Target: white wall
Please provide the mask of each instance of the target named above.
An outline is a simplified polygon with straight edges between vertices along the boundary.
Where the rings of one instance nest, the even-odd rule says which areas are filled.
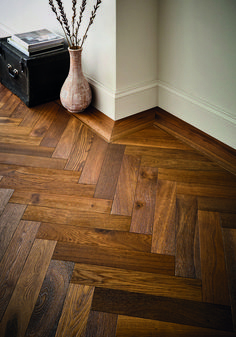
[[[229,145],[236,148],[236,0],[159,0],[159,7],[158,76],[159,82],[158,105],[164,109]]]

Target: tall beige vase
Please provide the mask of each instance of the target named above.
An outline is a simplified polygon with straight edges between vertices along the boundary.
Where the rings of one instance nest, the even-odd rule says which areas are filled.
[[[61,103],[69,112],[76,113],[81,112],[87,108],[91,102],[92,96],[91,89],[88,82],[84,76],[82,70],[81,60],[82,48],[74,49],[68,48],[70,56],[70,64],[69,73],[61,89],[60,96]]]

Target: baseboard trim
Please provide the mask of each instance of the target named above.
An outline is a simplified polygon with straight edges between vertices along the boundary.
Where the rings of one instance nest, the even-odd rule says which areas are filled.
[[[162,109],[157,107],[156,110],[156,119],[154,124],[189,145],[198,150],[214,161],[219,165],[231,173],[236,174],[236,151],[235,149],[220,141],[208,134],[202,131],[177,117]]]
[[[236,119],[233,114],[219,106],[213,105],[201,98],[195,97],[173,87],[167,83],[158,80],[158,106],[164,110],[174,114],[175,116],[199,129],[233,148],[236,148]]]

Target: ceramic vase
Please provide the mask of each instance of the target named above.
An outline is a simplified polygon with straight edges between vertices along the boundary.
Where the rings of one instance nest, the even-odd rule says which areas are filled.
[[[69,111],[73,113],[77,113],[81,112],[87,108],[91,102],[92,96],[91,89],[88,82],[84,76],[82,69],[81,60],[82,48],[74,49],[68,48],[70,56],[70,66],[68,75],[61,89],[60,96],[61,104]]]

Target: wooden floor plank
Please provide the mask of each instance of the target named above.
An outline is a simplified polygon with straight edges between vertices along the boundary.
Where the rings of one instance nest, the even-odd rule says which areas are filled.
[[[223,233],[224,249],[226,257],[226,263],[228,279],[228,283],[230,291],[230,296],[234,326],[234,331],[236,331],[236,286],[235,288],[236,280],[236,229],[231,229],[225,228],[224,230],[223,228]]]
[[[19,118],[23,120],[24,118],[27,114],[28,110],[30,110],[30,108],[28,108],[21,100],[20,102],[17,106],[13,111],[11,115],[11,118]]]
[[[86,245],[70,244],[62,242],[58,242],[54,253],[53,258],[56,259],[68,261],[72,261],[78,263],[98,265],[116,268],[140,271],[145,272],[161,274],[168,275],[174,275],[174,257],[166,255],[153,254],[149,253],[117,249],[90,246]]]
[[[157,321],[146,319],[127,316],[119,315],[117,325],[116,337],[155,337],[159,336],[166,337],[190,337],[200,337],[198,336],[210,337],[219,336],[224,337],[236,336],[236,334],[230,332],[211,329],[201,328],[197,327],[166,322]]]
[[[94,213],[79,211],[55,208],[35,206],[28,206],[23,216],[23,219],[43,222],[47,222],[61,224],[69,224],[74,226],[105,229],[112,230],[125,231],[129,231],[131,218],[130,217],[114,215],[106,214]]]
[[[98,265],[89,265],[80,263],[76,263],[72,277],[72,283],[92,285],[96,287],[121,290],[138,293],[148,294],[158,296],[163,296],[173,298],[183,299],[202,302],[201,280],[183,278],[181,277],[175,277],[161,274],[157,274],[124,269],[107,267]]]
[[[94,287],[80,285],[70,284],[69,290],[66,298],[62,313],[58,326],[57,331],[55,337],[79,336],[85,336],[86,327],[93,296]]]
[[[230,173],[225,170],[211,171],[203,171],[197,170],[199,171],[193,170],[195,171],[187,170],[180,170],[169,168],[159,168],[158,175],[159,179],[165,180],[169,180],[177,182],[189,183],[202,184],[212,185],[225,186],[236,186],[236,177]]]
[[[26,205],[8,204],[7,204],[0,218],[0,261],[1,261],[16,229],[24,212],[26,208]]]
[[[208,211],[226,213],[235,213],[236,207],[236,198],[234,199],[221,198],[213,197],[209,197],[199,196],[198,199],[198,209],[204,211]]]
[[[85,337],[98,337],[102,336],[107,337],[116,337],[116,331],[117,321],[118,315],[101,312],[94,311],[90,311],[89,317],[88,319],[86,332]]]
[[[229,228],[236,229],[236,213],[221,213],[220,216],[221,222],[221,226],[225,228]]]
[[[0,188],[0,217],[5,208],[14,191],[13,189],[4,189]]]
[[[94,135],[90,129],[89,129],[84,125],[83,124],[79,131],[76,135],[74,144],[73,146],[65,168],[67,170],[71,170],[78,171],[82,172],[87,156],[91,146],[92,140]]]
[[[55,158],[68,159],[72,149],[75,139],[76,136],[82,126],[82,124],[78,119],[71,117],[69,120],[60,140],[57,145],[53,154],[53,158]]]
[[[19,126],[5,124],[0,126],[0,136],[2,137],[10,135],[11,137],[24,136],[30,136],[31,128],[29,127],[22,127],[24,126],[17,127]],[[39,135],[38,137],[40,137]]]
[[[143,146],[150,148],[165,148],[176,149],[191,150],[191,147],[180,141],[171,135],[157,127],[153,126],[151,126],[141,130],[140,130],[115,141],[116,144]]]
[[[109,144],[107,150],[101,170],[94,196],[96,198],[101,198],[113,200],[120,171],[122,161],[124,153],[125,148],[123,145]]]
[[[104,140],[96,135],[95,135],[89,152],[79,181],[82,184],[97,184],[98,180],[106,153],[108,145],[108,143]]]
[[[223,241],[221,229],[220,224],[219,214],[211,212],[199,211],[198,214],[200,244],[202,280],[203,300],[205,302],[219,304],[230,305],[228,286],[225,262],[224,255],[222,254],[224,250],[223,245]]]
[[[42,140],[42,137],[33,137],[26,135],[13,135],[8,134],[3,136],[0,135],[0,141],[1,143],[10,144],[15,144],[30,145],[35,146],[39,145]]]
[[[65,225],[53,223],[41,223],[37,236],[37,238],[43,239],[52,240],[63,242],[73,243],[85,245],[91,245],[99,247],[120,249],[124,249],[133,251],[150,252],[151,250],[151,236],[119,231],[115,230],[110,230],[95,228],[91,228],[81,227],[69,225]]]
[[[26,155],[44,157],[51,157],[54,150],[54,148],[45,147],[41,147],[33,145],[23,144],[16,144],[4,143],[0,143],[0,153],[10,153]]]
[[[157,182],[157,169],[153,168],[144,167],[140,167],[135,197],[134,205],[130,230],[132,232],[147,234],[152,234],[154,218],[154,212],[156,196]]]
[[[55,148],[57,145],[71,117],[62,107],[60,107],[51,124],[47,130],[41,143],[40,146],[51,147]]]
[[[5,311],[9,302],[18,280],[34,241],[36,234],[40,224],[35,222],[21,221],[15,232],[11,241],[0,264],[0,287],[1,291],[0,302],[0,321],[1,321]]]
[[[153,228],[152,237],[152,253],[175,255],[175,233],[176,211],[176,186],[175,182],[158,180],[158,185],[156,197],[155,211]]]
[[[190,184],[184,183],[177,183],[177,193],[180,194],[193,195],[207,197],[211,197],[215,198],[216,197],[221,198],[236,199],[236,189],[234,186],[230,187],[229,185],[228,187],[213,185],[215,186],[203,184],[198,184],[188,183]]]
[[[64,168],[66,164],[66,160],[53,158],[42,157],[38,157],[18,154],[7,153],[1,154],[0,152],[0,162],[4,164],[9,164],[18,165],[29,166],[46,168],[63,169],[65,169]]]
[[[110,213],[112,204],[110,200],[90,198],[88,197],[81,197],[74,195],[67,195],[51,193],[52,194],[41,192],[39,193],[32,188],[31,191],[20,190],[16,190],[11,198],[10,202],[24,204],[46,207],[59,208],[70,210],[81,211],[104,213]]]
[[[177,195],[177,210],[176,233],[176,259],[175,274],[176,276],[194,278],[201,278],[200,250],[199,245],[199,232],[197,220],[197,214],[198,210],[197,205],[197,200],[195,197],[182,195]]]
[[[40,292],[28,325],[26,332],[25,337],[34,336],[37,331],[37,335],[47,337],[55,335],[63,306],[69,286],[69,284],[73,269],[74,266],[73,263],[60,261],[51,261],[44,279]]]
[[[6,100],[5,101],[6,94],[1,101],[0,108],[1,106],[0,115],[1,115],[5,117],[7,116],[11,116],[11,115],[14,110],[18,105],[20,103],[20,99],[16,96],[12,94],[11,95],[10,94]]]
[[[233,331],[231,311],[230,307],[205,303],[190,301],[179,299],[172,299],[164,297],[159,297],[135,293],[99,288],[95,288],[91,309],[97,311],[101,311],[120,315],[124,315],[144,318],[194,326],[229,331]]]
[[[112,214],[126,215],[131,216],[132,214],[136,188],[138,176],[140,161],[138,157],[124,155],[118,180],[112,208]]]
[[[50,262],[56,242],[52,241],[36,240],[34,243],[19,279],[3,318],[0,324],[0,330],[4,336],[24,336],[28,325],[41,287]],[[26,294],[26,296],[22,296],[22,292]]]
[[[12,125],[17,126],[21,123],[22,119],[23,118],[16,118],[4,117],[0,117],[0,126],[7,124],[8,125]]]

